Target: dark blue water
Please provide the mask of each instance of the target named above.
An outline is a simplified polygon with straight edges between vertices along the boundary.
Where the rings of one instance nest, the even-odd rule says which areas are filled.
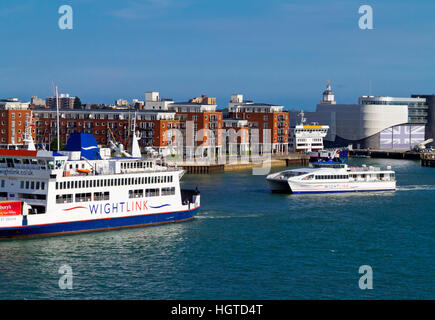
[[[202,206],[199,216],[191,222],[153,227],[45,238],[0,241],[0,299],[238,299],[434,299],[435,168],[422,168],[417,161],[367,159],[352,161],[358,164],[392,165],[398,179],[398,190],[393,193],[377,193],[325,195],[276,195],[269,192],[264,176],[253,176],[250,171],[221,174],[184,176],[183,185],[193,187],[198,186],[202,196]],[[361,265],[371,265],[373,272],[373,290],[361,290],[358,285],[359,276],[358,270]],[[73,289],[60,290],[58,283],[60,266],[68,264],[73,269]]]

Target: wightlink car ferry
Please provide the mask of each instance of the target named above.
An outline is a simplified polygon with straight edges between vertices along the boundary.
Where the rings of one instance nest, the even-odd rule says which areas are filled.
[[[368,167],[364,165],[360,167],[349,166],[344,163],[328,161],[330,162],[321,162],[313,164],[313,167],[288,170],[268,175],[267,180],[270,188],[273,192],[290,193],[327,193],[350,192],[394,191],[396,187],[395,172],[388,166],[384,171],[377,167]]]
[[[0,150],[0,237],[20,237],[72,233],[151,225],[165,223],[185,221],[193,218],[200,208],[200,193],[196,190],[181,190],[179,181],[183,173],[180,169],[159,165],[156,160],[130,156],[110,157],[111,150],[107,148],[98,148],[94,137],[89,134],[76,133],[72,134],[65,151],[55,152],[43,150]]]

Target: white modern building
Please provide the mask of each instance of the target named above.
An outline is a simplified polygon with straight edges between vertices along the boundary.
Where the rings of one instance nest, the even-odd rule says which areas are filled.
[[[29,107],[30,103],[28,102],[22,102],[17,98],[9,98],[7,99],[1,99],[0,102],[0,109],[5,110],[27,110]]]
[[[145,92],[145,98],[144,109],[147,110],[168,110],[169,105],[175,102],[171,99],[161,99],[158,92],[155,91]]]
[[[334,96],[328,82],[328,89],[324,92],[322,102],[317,105],[315,112],[305,112],[308,121],[315,121],[329,126],[329,130],[325,138],[325,147],[344,147],[350,145],[354,148],[395,149],[408,149],[425,140],[425,125],[427,121],[427,111],[426,98],[404,98],[363,96],[359,98],[358,104],[336,104],[335,99],[331,100]]]

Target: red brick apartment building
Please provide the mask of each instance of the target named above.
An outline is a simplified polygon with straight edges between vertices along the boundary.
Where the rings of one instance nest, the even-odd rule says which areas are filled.
[[[14,98],[10,99],[0,100],[0,143],[3,147],[7,147],[7,145],[12,145],[23,144],[23,140],[27,124],[31,116],[31,112],[29,109],[29,104],[18,101],[19,100]],[[35,135],[35,130],[33,127],[31,131],[34,137]]]
[[[179,122],[179,128],[182,135],[184,146],[183,153],[186,157],[191,158],[198,156],[219,156],[222,151],[222,145],[223,141],[222,137],[223,121],[223,117],[222,112],[217,111],[216,98],[204,96],[193,98],[186,102],[175,102],[171,99],[160,99],[159,92],[147,92],[144,109],[149,110],[167,110],[176,113],[175,117]],[[189,134],[189,125],[192,125],[193,135]],[[198,147],[201,147],[201,155],[197,154]]]
[[[122,142],[127,149],[134,126],[134,120],[136,117],[136,132],[140,133],[139,145],[143,148],[148,146],[153,148],[162,153],[169,150],[175,142],[175,132],[178,122],[175,118],[175,113],[166,111],[148,111],[144,110],[134,111],[123,109],[94,109],[84,110],[62,109],[59,113],[60,132],[59,133],[61,142],[65,144],[72,132],[80,132],[93,134],[97,140],[98,144],[107,145],[109,140],[114,138],[118,142]],[[49,144],[57,135],[57,120],[56,109],[43,108],[33,109],[33,116],[36,130],[35,143],[42,144]]]
[[[265,135],[265,129],[268,129],[270,133],[269,143],[271,143],[271,153],[277,153],[288,154],[289,113],[283,110],[283,106],[263,103],[255,103],[251,101],[243,101],[243,95],[239,94],[231,95],[228,111],[228,114],[231,118],[247,120],[251,136],[255,130],[252,129],[258,129],[259,141],[259,152],[266,152],[265,146],[263,144],[263,138]]]
[[[250,143],[249,138],[249,128],[247,120],[230,118],[224,118],[223,123],[223,127],[225,130],[225,135],[223,138],[225,142],[225,152],[230,155],[248,155]]]

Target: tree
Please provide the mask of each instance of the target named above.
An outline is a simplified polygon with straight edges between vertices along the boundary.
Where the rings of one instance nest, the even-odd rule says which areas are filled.
[[[51,141],[50,146],[50,150],[53,151],[60,151],[58,150],[57,149],[57,138],[55,138]],[[59,145],[59,149],[64,151],[65,147],[62,141],[60,141]]]
[[[82,109],[82,105],[81,101],[79,97],[76,97],[74,100],[73,109]]]

